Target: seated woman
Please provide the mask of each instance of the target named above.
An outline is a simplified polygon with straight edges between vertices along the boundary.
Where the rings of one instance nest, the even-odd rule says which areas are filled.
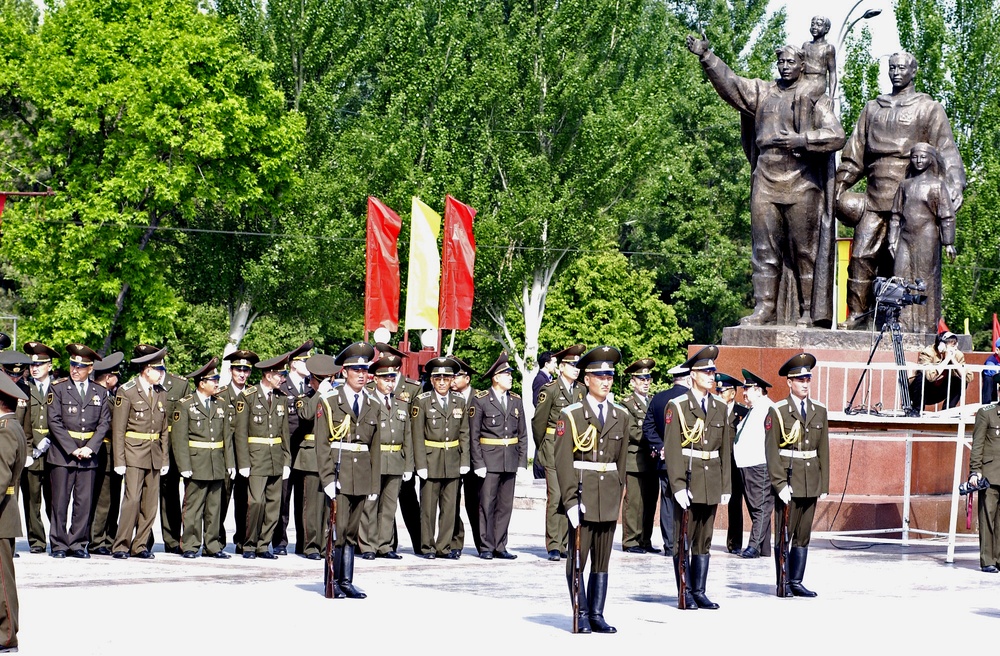
[[[957,347],[958,339],[955,334],[945,331],[937,335],[934,345],[926,347],[919,352],[917,362],[921,365],[939,365],[939,367],[911,370],[908,379],[912,409],[919,411],[925,406],[938,404],[946,401],[946,409],[959,406],[963,388],[972,381],[972,372],[963,372],[958,369],[945,369],[946,366],[965,365],[964,355]]]

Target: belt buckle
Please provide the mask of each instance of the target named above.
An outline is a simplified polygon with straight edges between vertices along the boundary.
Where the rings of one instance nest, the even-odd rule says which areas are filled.
[[[711,458],[711,452],[702,450],[700,453],[701,453],[700,459],[703,460],[710,460]]]

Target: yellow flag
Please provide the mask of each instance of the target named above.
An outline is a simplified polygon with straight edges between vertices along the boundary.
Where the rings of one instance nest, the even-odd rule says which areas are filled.
[[[405,329],[411,330],[438,329],[438,315],[440,260],[437,243],[441,225],[441,216],[417,198],[412,197],[410,245],[405,320]]]

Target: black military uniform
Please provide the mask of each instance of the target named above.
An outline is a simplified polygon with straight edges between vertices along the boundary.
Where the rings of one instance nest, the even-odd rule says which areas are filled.
[[[651,538],[659,492],[659,477],[657,471],[657,463],[652,454],[652,449],[643,434],[643,424],[650,402],[649,394],[642,394],[636,389],[621,402],[634,419],[631,433],[629,437],[626,484],[622,522],[622,549],[629,553],[658,553],[659,549],[652,548]],[[623,372],[634,379],[633,388],[643,381],[649,381],[656,362],[648,357],[635,361]]]
[[[103,447],[96,455],[98,463],[95,480],[90,522],[90,553],[97,555],[111,555],[117,529],[121,502],[122,476],[114,472],[111,432],[103,439]],[[123,352],[117,351],[95,363],[93,373],[94,381],[108,391],[109,399],[116,396],[118,385],[121,378],[121,366],[124,356]],[[113,423],[115,408],[112,404],[111,409]]]
[[[817,500],[829,493],[829,476],[830,466],[827,410],[823,405],[808,398],[811,370],[816,366],[816,358],[807,352],[791,357],[779,370],[779,375],[788,378],[790,395],[772,407],[765,421],[765,452],[772,486],[778,495],[775,505],[776,518],[782,516],[786,503],[790,503],[789,524],[791,543],[788,554],[788,569],[787,590],[778,590],[778,596],[785,597],[790,593],[795,596],[815,597],[816,593],[805,588],[802,583]],[[775,523],[775,544],[779,543],[780,522]],[[779,554],[776,548],[776,562]]]
[[[726,546],[729,553],[735,555],[742,555],[744,485],[741,473],[735,461],[735,457],[731,455],[730,467],[731,487],[732,491],[727,508],[727,535]],[[735,402],[736,389],[742,387],[742,381],[724,373],[716,373],[715,378],[717,395],[727,406],[727,416],[733,427],[734,434],[739,423],[749,412],[748,408]],[[723,396],[732,392],[734,401],[729,402]]]
[[[111,425],[111,410],[107,390],[86,379],[95,360],[101,360],[96,352],[81,344],[71,344],[66,347],[72,369],[82,372],[80,382],[70,379],[52,385],[48,398],[48,421],[52,445],[46,454],[53,499],[50,536],[52,556],[57,558],[70,557],[89,558],[90,520],[94,483],[98,462],[95,456],[103,447],[103,441]],[[71,495],[73,499],[72,519],[68,514]],[[71,523],[68,532],[66,526],[70,519]]]
[[[236,553],[241,554],[246,534],[246,522],[248,506],[248,497],[247,478],[240,476],[226,480],[224,486],[221,510],[220,541],[224,546],[227,542],[225,523],[231,500],[234,510],[235,531],[233,537]],[[228,419],[231,433],[235,431],[236,406],[239,396],[249,385],[249,377],[246,384],[240,389],[233,381],[218,392],[218,400],[227,406]],[[250,371],[259,360],[259,356],[250,350],[237,350],[222,358],[230,363],[231,369],[238,368]]]
[[[578,632],[615,633],[616,629],[605,622],[603,614],[608,587],[608,568],[625,480],[629,438],[634,420],[628,410],[606,398],[613,380],[615,365],[622,359],[618,350],[608,346],[598,346],[579,359],[580,376],[588,392],[581,401],[565,407],[560,414],[555,433],[554,455],[562,501],[572,527],[571,536],[574,546],[579,539],[580,551],[579,571],[572,555],[567,561],[567,577],[572,595],[574,576],[579,576],[579,597]],[[583,585],[582,573],[589,557],[591,561],[591,572],[587,586]]]
[[[675,504],[674,513],[675,528],[674,561],[677,570],[679,541],[683,539],[680,529],[683,513],[690,512],[689,535],[691,562],[689,581],[692,600],[687,607],[718,609],[718,604],[712,603],[705,593],[715,515],[719,503],[726,504],[731,491],[730,466],[733,432],[725,404],[713,397],[715,366],[718,348],[708,345],[682,365],[691,371],[692,387],[685,395],[670,400],[665,415],[664,456]],[[678,594],[688,594],[680,589]]]
[[[292,461],[292,493],[295,499],[296,545],[295,552],[311,560],[321,560],[325,547],[323,536],[329,510],[319,479],[314,418],[320,401],[320,396],[316,391],[321,383],[331,378],[339,368],[332,357],[324,355],[313,355],[305,361],[310,375],[306,394],[297,396],[296,407],[298,441]]]
[[[365,342],[350,344],[337,357],[334,363],[348,369],[348,382],[333,392],[322,395],[315,417],[317,456],[320,482],[328,497],[337,499],[336,536],[334,556],[334,596],[363,599],[367,595],[353,585],[355,553],[366,502],[375,499],[380,487],[381,471],[381,454],[379,429],[380,407],[364,387],[364,377],[357,386],[352,386],[351,378],[361,369],[365,378],[374,355],[374,348]]]
[[[307,376],[302,377],[292,368],[295,362],[301,362],[303,366],[312,353],[313,341],[309,339],[299,347],[288,353],[290,370],[280,387],[281,392],[286,395],[290,438],[290,450],[292,462],[295,462],[299,446],[307,433],[302,430],[311,430],[311,425],[301,426],[297,410],[300,401],[312,393]],[[288,536],[287,531],[290,515],[290,503],[296,475],[293,467],[290,477],[282,481],[282,496],[278,522],[272,540],[273,551],[277,555],[287,555]],[[301,514],[298,509],[302,504],[302,498],[296,498],[296,513],[294,519],[297,538],[296,553],[302,553],[298,541],[301,534]]]
[[[498,558],[511,559],[517,558],[507,550],[508,528],[512,513],[517,470],[527,468],[527,427],[523,404],[520,395],[510,392],[513,368],[509,364],[507,352],[503,352],[482,378],[492,381],[491,388],[475,394],[469,409],[471,464],[475,476],[482,479],[479,499],[480,557],[486,559]]]
[[[22,349],[31,359],[31,368],[40,375],[38,379],[32,378],[29,385],[30,393],[30,430],[26,431],[29,453],[34,459],[34,463],[23,470],[21,484],[21,493],[24,505],[24,514],[30,553],[44,553],[47,542],[45,525],[42,520],[41,507],[44,499],[47,517],[51,514],[51,489],[49,484],[44,455],[51,445],[48,426],[47,411],[47,399],[53,380],[50,374],[52,358],[58,358],[58,353],[53,349],[39,342],[27,342]],[[49,371],[43,370],[47,364]]]
[[[583,386],[576,381],[577,361],[587,348],[581,344],[577,344],[557,352],[555,356],[559,362],[560,374],[556,379],[544,385],[539,393],[532,420],[532,435],[536,447],[535,458],[540,461],[545,470],[547,499],[546,504],[546,547],[549,561],[558,561],[560,556],[565,557],[568,549],[568,526],[561,502],[561,492],[557,477],[553,453],[556,425],[563,409],[581,400],[585,392]]]

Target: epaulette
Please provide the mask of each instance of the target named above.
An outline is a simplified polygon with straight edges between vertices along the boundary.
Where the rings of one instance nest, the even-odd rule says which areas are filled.
[[[554,379],[544,384],[541,389],[545,389],[550,387],[556,384],[558,379]]]
[[[176,402],[180,403],[184,403],[193,398],[195,394],[191,394],[184,397],[183,397]]]
[[[484,398],[488,396],[489,394],[489,390],[484,390],[476,393],[475,397],[478,398]]]
[[[627,408],[626,408],[621,404],[618,403],[612,400],[611,405],[620,409],[625,412],[628,412]]]
[[[408,378],[404,378],[405,382],[410,383],[410,384],[420,386],[420,381],[418,380],[413,379],[406,377]]]
[[[518,394],[513,392],[509,392],[509,395],[513,398],[521,399],[520,398],[522,397]]]
[[[821,408],[826,409],[826,406],[820,402],[816,401],[810,399],[810,401],[813,405]]]
[[[567,412],[570,411],[575,410],[582,407],[583,406],[582,402],[578,402],[571,404],[563,408],[563,412]]]
[[[244,388],[244,389],[242,393],[245,395],[256,392],[257,389],[255,385],[249,385]]]
[[[420,394],[415,398],[419,399],[423,399],[428,398],[432,395],[432,392],[428,391]]]
[[[68,377],[64,377],[55,380],[50,383],[50,387],[56,385],[60,384],[69,380],[69,378]]]
[[[119,389],[119,391],[124,391],[135,387],[137,382],[135,378],[134,378],[122,385]]]
[[[228,384],[224,385],[217,389],[215,396],[218,397],[225,393],[228,390],[229,386]]]
[[[786,398],[773,404],[773,406],[776,410],[787,405],[788,403],[787,398]]]
[[[675,405],[678,409],[682,409],[682,403],[687,400],[687,394],[670,399],[669,405]]]

